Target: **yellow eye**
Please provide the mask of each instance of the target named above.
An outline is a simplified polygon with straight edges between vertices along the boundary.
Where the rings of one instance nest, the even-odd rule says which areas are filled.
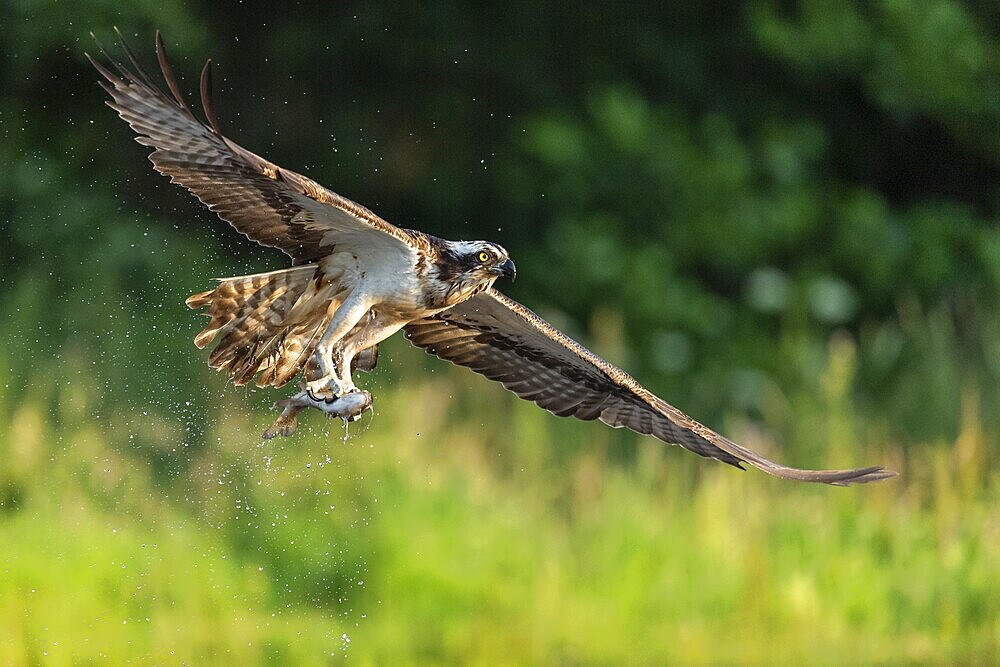
[[[478,258],[481,263],[485,263],[489,261],[491,257],[487,252],[484,251],[479,253]]]

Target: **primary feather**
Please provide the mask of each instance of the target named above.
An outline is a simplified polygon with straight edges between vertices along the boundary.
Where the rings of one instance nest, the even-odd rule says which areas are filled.
[[[797,469],[776,463],[738,445],[698,422],[645,389],[624,371],[594,354],[550,325],[530,310],[495,290],[490,289],[446,311],[406,326],[406,337],[414,344],[441,358],[469,368],[502,385],[522,398],[533,402],[557,415],[589,420],[598,419],[613,427],[624,427],[738,467],[744,462],[773,475],[787,479],[842,485],[870,482],[896,475],[881,467],[818,471]]]

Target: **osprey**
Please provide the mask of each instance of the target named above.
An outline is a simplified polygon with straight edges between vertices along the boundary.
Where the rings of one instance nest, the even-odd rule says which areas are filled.
[[[131,68],[101,50],[112,70],[86,55],[106,81],[100,83],[113,97],[108,103],[138,134],[137,142],[155,149],[149,156],[156,170],[188,189],[211,210],[257,244],[278,248],[291,257],[292,268],[254,275],[221,279],[214,289],[190,296],[187,306],[206,309],[211,323],[193,339],[199,349],[218,339],[208,364],[229,374],[237,386],[254,381],[258,387],[281,387],[302,372],[306,381],[301,392],[280,403],[286,409],[264,437],[294,432],[298,412],[308,406],[351,420],[371,406],[371,395],[357,388],[351,374],[376,367],[378,344],[401,329],[411,343],[438,357],[469,368],[555,414],[624,427],[740,468],[744,462],[781,478],[838,485],[869,482],[896,475],[881,467],[817,471],[802,470],[775,463],[721,436],[640,386],[632,377],[561,333],[528,309],[493,288],[495,280],[515,277],[515,266],[504,247],[488,241],[451,241],[392,225],[365,208],[296,173],[280,167],[225,138],[211,107],[211,60],[201,73],[201,99],[206,123],[198,120],[183,98],[158,33],[155,48],[168,95],[143,70],[122,38],[121,44]]]

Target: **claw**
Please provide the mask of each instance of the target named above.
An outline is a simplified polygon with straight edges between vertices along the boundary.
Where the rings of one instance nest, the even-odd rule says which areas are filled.
[[[305,390],[310,399],[316,402],[323,401],[331,401],[337,398],[336,387],[326,378],[323,380],[309,383]]]
[[[305,393],[309,400],[315,403],[331,403],[337,398],[331,394],[330,398],[325,398],[314,394],[311,388],[306,388]]]
[[[305,390],[313,401],[320,401],[331,402],[347,394],[357,391],[357,389],[350,381],[344,382],[334,375],[328,375],[312,381],[306,384]]]

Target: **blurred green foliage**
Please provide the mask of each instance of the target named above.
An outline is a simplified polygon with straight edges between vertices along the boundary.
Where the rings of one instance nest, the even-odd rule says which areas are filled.
[[[1,368],[0,405],[0,664],[143,661],[392,662],[995,662],[1000,660],[997,448],[1000,360],[1000,13],[996,2],[921,1],[608,4],[588,7],[522,4],[491,8],[444,1],[433,6],[139,2],[9,0],[0,6],[0,233]],[[804,488],[731,470],[598,425],[563,422],[395,341],[373,376],[377,415],[342,445],[339,426],[313,421],[296,441],[258,445],[276,392],[236,390],[208,370],[190,341],[202,322],[182,305],[212,277],[281,268],[283,256],[248,243],[153,171],[105,100],[84,57],[91,29],[109,46],[117,24],[152,70],[152,30],[159,27],[192,96],[202,59],[216,62],[216,109],[230,137],[369,206],[394,223],[452,238],[489,238],[508,247],[522,272],[508,291],[684,409],[735,438],[803,466],[887,463],[905,474],[899,481],[851,491]]]

